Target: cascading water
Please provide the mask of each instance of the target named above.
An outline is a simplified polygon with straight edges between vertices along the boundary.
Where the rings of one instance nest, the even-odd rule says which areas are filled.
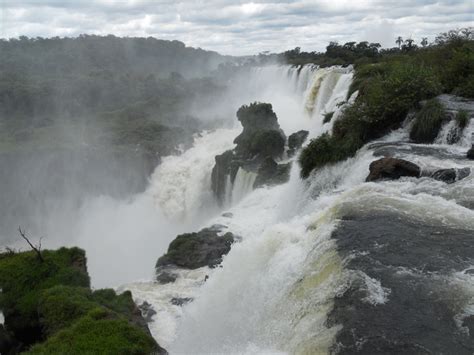
[[[445,314],[453,322],[441,330],[447,335],[421,341],[419,349],[434,344],[445,353],[449,345],[460,354],[469,348],[469,330],[463,321],[474,314],[474,285],[472,251],[472,237],[474,229],[474,174],[452,185],[427,177],[372,183],[365,183],[369,164],[384,152],[417,163],[425,171],[438,168],[468,168],[474,171],[474,163],[463,157],[474,125],[472,121],[456,145],[446,145],[447,126],[443,129],[435,145],[415,145],[408,142],[406,127],[362,148],[355,157],[317,171],[307,180],[301,181],[297,164],[293,164],[289,180],[286,184],[252,190],[254,176],[240,169],[233,185],[227,189],[227,213],[203,221],[202,225],[225,225],[227,230],[242,238],[224,259],[220,269],[181,270],[176,283],[164,285],[142,282],[126,285],[138,302],[145,300],[153,305],[157,313],[150,327],[158,342],[172,353],[293,353],[310,354],[327,353],[337,344],[353,337],[358,346],[370,346],[374,340],[366,337],[369,328],[382,334],[397,346],[411,337],[410,308],[396,308],[404,304],[414,305],[420,324],[433,324],[431,304],[446,308]],[[333,123],[323,124],[323,114],[335,111],[333,120],[337,119],[346,99],[352,77],[351,69],[330,68],[270,66],[252,69],[248,86],[247,94],[252,100],[273,102],[281,126],[287,133],[307,128],[312,138],[331,129]],[[187,200],[186,184],[172,178],[172,170],[163,166],[155,171],[150,189],[159,200],[172,211],[189,211],[200,206],[202,200],[193,192]],[[196,140],[194,150],[203,154],[217,154],[226,149],[224,144],[217,149],[207,149],[212,140]],[[183,173],[189,186],[197,183],[202,188],[203,175]],[[172,297],[193,298],[192,302],[180,307],[169,302]],[[389,333],[393,316],[406,331]],[[191,157],[184,155],[169,160],[170,166],[178,166]],[[415,285],[414,291],[399,291],[399,282]],[[461,247],[445,245],[450,238],[458,238]],[[170,173],[169,181],[162,178],[163,170]],[[358,307],[349,308],[355,298]],[[424,241],[432,243],[423,249]],[[212,163],[204,164],[211,171]],[[416,349],[404,348],[416,353]]]

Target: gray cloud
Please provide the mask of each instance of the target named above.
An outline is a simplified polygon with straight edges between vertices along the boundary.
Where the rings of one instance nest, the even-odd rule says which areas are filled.
[[[474,2],[470,0],[356,0],[271,0],[257,1],[207,0],[183,0],[179,1],[163,0],[77,0],[73,1],[55,0],[0,0],[0,37],[7,38],[23,35],[32,37],[67,36],[76,36],[82,33],[124,36],[152,36],[164,39],[179,39],[188,45],[236,55],[254,54],[266,50],[277,52],[298,46],[306,50],[323,50],[329,41],[366,40],[380,42],[384,46],[394,46],[395,36],[413,37],[416,41],[427,36],[431,41],[437,33],[460,27],[472,26],[474,22]]]

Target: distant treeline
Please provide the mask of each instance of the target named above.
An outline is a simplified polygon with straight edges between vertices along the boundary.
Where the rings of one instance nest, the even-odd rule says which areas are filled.
[[[220,64],[233,59],[214,52],[187,47],[182,42],[160,40],[153,38],[122,38],[111,36],[80,35],[76,38],[30,38],[22,36],[17,39],[0,39],[0,151],[14,147],[36,134],[35,129],[47,127],[67,120],[97,127],[97,123],[112,126],[120,132],[119,136],[123,138],[124,126],[128,130],[146,129],[148,123],[189,128],[190,119],[188,112],[189,106],[197,96],[210,97],[222,90],[208,77]],[[48,145],[51,141],[49,136],[45,141]]]
[[[155,73],[163,77],[168,75],[172,72],[178,72],[184,76],[200,76],[214,69],[221,63],[231,58],[214,52],[185,46],[185,44],[179,41],[160,40],[152,37],[144,38],[122,38],[111,35],[105,36],[87,35],[83,34],[75,38],[44,38],[40,37],[32,38],[24,36],[7,40],[0,38],[0,73],[21,73],[25,75],[57,76],[61,74],[69,75],[91,73],[106,70],[116,72],[129,72],[141,74]]]
[[[459,43],[474,39],[474,28],[462,28],[442,33],[437,36],[433,43],[429,43],[427,38],[422,38],[418,44],[411,38],[404,39],[400,36],[394,39],[394,47],[390,48],[382,48],[381,43],[371,43],[366,41],[356,42],[355,41],[342,44],[335,42],[330,42],[326,48],[325,52],[314,51],[310,52],[301,51],[300,47],[295,48],[278,54],[268,53],[261,53],[254,60],[260,63],[274,62],[275,61],[282,62],[287,64],[300,65],[311,63],[323,66],[358,64],[374,63],[387,56],[412,55],[418,51],[429,51],[434,48],[441,46],[447,43]]]

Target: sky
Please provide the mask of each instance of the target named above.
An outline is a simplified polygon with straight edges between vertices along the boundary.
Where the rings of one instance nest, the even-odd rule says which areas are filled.
[[[89,34],[137,37],[150,37],[182,41],[188,46],[217,51],[222,54],[239,55],[257,54],[262,51],[279,52],[297,47],[306,51],[323,50],[330,41],[344,42],[364,40],[381,43],[383,47],[394,47],[396,37],[411,38],[418,42],[424,37],[433,40],[436,34],[452,29],[474,25],[474,0],[279,0],[251,1],[215,0],[120,0],[0,0],[0,38],[10,38],[24,35],[30,37],[73,37],[84,33]]]

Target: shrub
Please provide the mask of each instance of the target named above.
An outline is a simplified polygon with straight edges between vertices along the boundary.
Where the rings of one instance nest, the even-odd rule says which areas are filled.
[[[45,250],[41,252],[45,261],[41,262],[33,251],[14,254],[0,254],[0,286],[2,290],[0,294],[0,307],[5,317],[5,323],[19,340],[28,344],[39,340],[42,336],[37,311],[38,301],[42,291],[56,285],[66,285],[84,287],[89,287],[90,282],[89,277],[85,269],[85,252],[78,248],[62,248],[56,251]]]
[[[468,114],[467,111],[463,110],[461,110],[456,114],[455,119],[458,125],[461,129],[462,130],[466,127],[469,122],[470,119]]]
[[[37,345],[31,348],[26,354],[140,354],[150,354],[154,352],[156,345],[153,338],[140,329],[130,324],[126,319],[119,317],[115,314],[105,309],[98,308],[94,308],[83,317],[78,320],[71,326],[60,331],[48,338],[46,342]]]
[[[363,144],[363,142],[356,135],[347,137],[342,139],[326,133],[315,139],[312,139],[306,148],[302,152],[299,157],[299,163],[301,167],[301,174],[302,178],[308,177],[312,170],[316,169],[328,164],[334,163],[354,155]]]
[[[443,105],[438,100],[434,99],[426,102],[420,111],[416,113],[413,125],[410,132],[410,139],[418,143],[432,143],[438,134],[444,120],[446,120],[446,114]]]

